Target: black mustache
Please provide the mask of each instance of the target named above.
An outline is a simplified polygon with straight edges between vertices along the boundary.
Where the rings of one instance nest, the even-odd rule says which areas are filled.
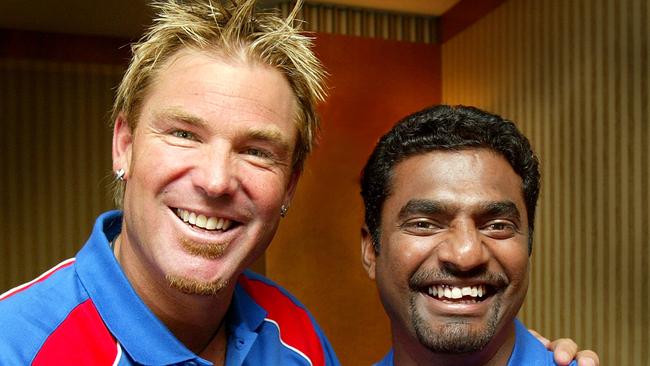
[[[471,271],[453,271],[444,267],[441,269],[421,269],[415,272],[409,279],[409,286],[412,290],[417,291],[434,283],[449,282],[461,280],[469,282],[473,282],[482,283],[493,287],[499,289],[506,287],[509,282],[505,274],[499,273],[489,272],[483,268],[478,268]]]

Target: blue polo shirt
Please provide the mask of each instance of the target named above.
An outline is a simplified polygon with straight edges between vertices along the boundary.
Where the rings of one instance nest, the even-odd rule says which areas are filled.
[[[97,220],[89,240],[76,256],[61,263],[31,282],[13,289],[0,296],[0,365],[32,364],[38,365],[212,365],[185,347],[146,306],[131,286],[109,247],[109,243],[121,230],[121,212],[113,211],[101,215]],[[228,331],[226,366],[251,365],[289,365],[294,366],[339,365],[331,346],[310,314],[294,297],[264,277],[247,270],[238,280],[225,321]]]
[[[547,350],[545,346],[534,337],[519,320],[515,319],[515,343],[513,351],[507,365],[510,366],[537,366],[556,365],[553,359],[553,353]],[[387,355],[379,362],[374,366],[393,366],[393,350],[391,349]],[[570,365],[578,365],[574,360]]]

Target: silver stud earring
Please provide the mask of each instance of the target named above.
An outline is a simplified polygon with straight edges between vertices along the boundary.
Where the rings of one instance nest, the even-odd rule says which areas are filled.
[[[124,169],[120,169],[115,172],[116,180],[123,181],[124,181],[125,174],[125,170]]]
[[[286,217],[288,210],[288,206],[283,204],[280,209],[280,216],[284,218],[285,217]]]

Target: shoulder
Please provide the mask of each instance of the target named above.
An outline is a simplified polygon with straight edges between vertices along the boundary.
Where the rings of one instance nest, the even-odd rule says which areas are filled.
[[[303,358],[309,359],[312,365],[339,365],[332,349],[324,334],[309,311],[296,298],[283,288],[265,277],[247,270],[239,279],[238,283],[246,293],[265,313],[263,321],[265,330],[277,335],[282,346],[298,354]]]
[[[22,360],[31,360],[45,341],[63,321],[74,308],[88,298],[84,295],[74,273],[75,258],[60,263],[32,281],[16,287],[0,295],[0,326],[3,330],[0,334],[0,354],[5,361],[7,357],[16,357]]]
[[[515,346],[508,365],[510,366],[523,365],[534,365],[538,366],[551,365],[556,365],[553,359],[553,353],[545,348],[546,347],[529,332],[527,328],[517,319],[515,319],[515,327],[516,337]],[[570,365],[572,366],[577,365],[574,360]]]
[[[306,311],[305,306],[296,298],[284,288],[267,278],[261,275],[251,271],[245,271],[239,279],[239,283],[252,298],[263,306],[267,311],[268,309],[262,304],[267,304],[273,310],[287,310]],[[275,309],[274,302],[269,301],[269,297],[274,300],[282,302],[286,305],[290,305],[290,308],[283,308]]]
[[[318,333],[320,332],[314,319],[304,305],[286,290],[265,277],[250,271],[246,271],[239,279],[239,284],[250,298],[266,313],[264,321],[273,323],[279,327],[286,328],[285,332],[287,336],[292,334],[295,331],[305,335],[305,331]]]
[[[78,278],[75,269],[75,258],[62,262],[34,280],[8,291],[0,297],[0,364],[37,364],[54,360],[60,361],[97,360],[102,359],[98,355],[114,352],[115,344],[103,323],[93,303],[88,296]]]
[[[29,321],[42,323],[54,318],[59,310],[74,307],[87,298],[83,292],[82,288],[76,277],[74,267],[76,259],[72,258],[60,263],[33,280],[9,290],[0,296],[0,323],[5,324],[18,323]]]

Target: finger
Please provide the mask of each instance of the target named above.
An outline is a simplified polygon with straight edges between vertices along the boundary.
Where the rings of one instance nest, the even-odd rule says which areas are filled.
[[[535,337],[548,349],[550,342],[547,338],[544,337],[536,331],[532,329],[529,329],[529,332]]]
[[[578,352],[576,356],[576,360],[578,361],[578,366],[599,366],[599,358],[597,354],[593,351],[591,350],[584,350],[579,352]]]
[[[554,352],[554,359],[557,364],[563,366],[569,365],[569,364],[577,354],[578,350],[577,344],[573,340],[565,338],[561,338],[550,343],[547,348]]]

